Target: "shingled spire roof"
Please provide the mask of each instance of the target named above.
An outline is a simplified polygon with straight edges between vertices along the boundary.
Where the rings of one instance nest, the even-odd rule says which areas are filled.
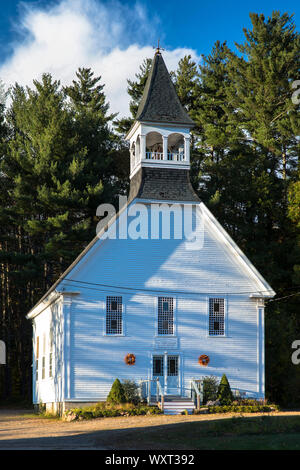
[[[190,118],[180,102],[166,66],[160,52],[156,52],[149,75],[147,80],[142,99],[137,112],[136,121],[146,121],[168,123],[173,123],[187,125],[191,127],[194,126],[194,121]]]

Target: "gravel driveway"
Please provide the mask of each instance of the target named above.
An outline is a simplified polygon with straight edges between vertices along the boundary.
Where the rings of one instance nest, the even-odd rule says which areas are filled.
[[[155,426],[168,428],[172,424],[215,419],[225,419],[231,416],[222,414],[216,415],[167,416],[163,415],[129,417],[101,418],[93,420],[69,422],[53,419],[47,419],[32,415],[32,411],[24,410],[0,410],[0,450],[9,449],[62,449],[66,450],[71,449],[117,450],[121,448],[122,435],[129,432],[144,433]],[[300,415],[300,411],[296,412],[278,412],[276,416]],[[262,414],[243,414],[243,416],[258,416]]]

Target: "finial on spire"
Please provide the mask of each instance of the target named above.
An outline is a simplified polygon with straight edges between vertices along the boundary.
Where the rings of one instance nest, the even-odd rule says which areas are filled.
[[[155,48],[156,50],[155,54],[160,54],[160,51],[164,51],[166,49],[161,48],[160,45],[160,39],[158,39],[158,43],[157,47],[153,46],[154,50]]]

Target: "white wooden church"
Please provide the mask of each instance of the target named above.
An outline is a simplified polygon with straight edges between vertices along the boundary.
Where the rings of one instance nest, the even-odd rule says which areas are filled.
[[[45,404],[49,410],[60,411],[105,400],[115,378],[151,384],[147,394],[155,396],[157,389],[168,403],[168,397],[178,397],[179,401],[190,400],[193,382],[209,375],[220,377],[225,373],[232,387],[249,397],[264,398],[264,300],[276,294],[194,192],[189,180],[190,160],[190,130],[194,124],[180,103],[159,49],[154,56],[152,67],[137,114],[136,121],[126,137],[130,143],[131,183],[128,203],[95,238],[31,311],[26,315],[33,323],[33,404]],[[190,213],[194,227],[193,232],[198,242],[193,244],[183,237],[185,216]],[[145,228],[138,231],[136,218],[141,212],[151,234],[147,236]],[[169,231],[160,226],[162,220],[169,220]],[[137,229],[128,235],[130,224]]]

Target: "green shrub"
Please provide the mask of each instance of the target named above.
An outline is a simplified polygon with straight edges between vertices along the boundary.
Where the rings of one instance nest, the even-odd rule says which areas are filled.
[[[65,417],[72,416],[72,420],[81,420],[106,417],[129,416],[148,415],[152,415],[161,414],[161,410],[157,407],[153,406],[141,405],[136,406],[132,404],[127,403],[122,405],[118,404],[106,403],[100,403],[94,406],[81,409],[81,408],[72,409],[67,411]]]
[[[220,402],[221,405],[229,405],[232,403],[233,399],[233,395],[227,378],[225,374],[223,374],[223,375],[218,388],[218,397],[217,397]]]
[[[217,377],[213,376],[207,376],[203,378],[203,402],[204,404],[208,402],[209,401],[215,401],[217,398],[219,381]]]
[[[139,394],[139,388],[137,384],[133,381],[129,380],[123,380],[122,385],[124,392],[126,402],[129,403],[138,404],[141,400]]]
[[[107,402],[109,403],[118,404],[125,403],[126,399],[123,387],[119,379],[116,379],[113,384],[110,391],[108,396],[107,397]]]
[[[246,398],[242,397],[236,397],[232,403],[232,404],[245,405],[255,405],[253,406],[260,405],[266,405],[267,403],[267,401],[263,399]]]
[[[233,405],[215,406],[211,406],[207,408],[207,412],[210,413],[230,413],[234,412],[241,413],[250,413],[265,412],[278,411],[279,407],[278,406],[273,404],[271,405],[262,405],[256,404],[258,405]]]

